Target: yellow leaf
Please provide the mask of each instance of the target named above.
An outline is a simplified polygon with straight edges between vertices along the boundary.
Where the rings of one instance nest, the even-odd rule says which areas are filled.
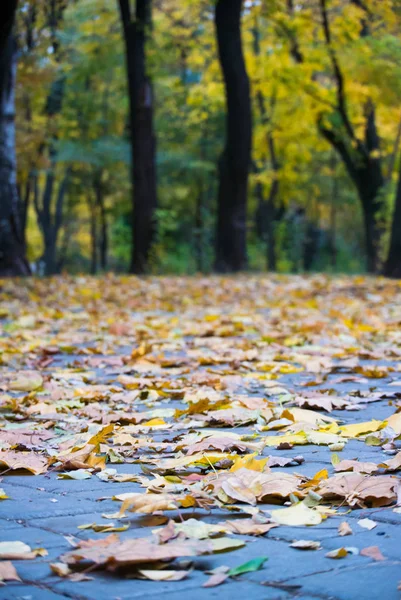
[[[322,522],[322,517],[319,512],[307,506],[302,502],[288,508],[278,509],[271,511],[271,518],[274,522],[282,525],[295,526],[308,526],[317,525]]]
[[[260,472],[264,472],[267,463],[269,458],[260,459],[256,459],[257,453],[246,455],[242,457],[240,456],[234,459],[234,463],[231,468],[230,471],[234,472],[242,468],[244,468],[255,471]]]
[[[373,421],[352,424],[340,427],[340,431],[342,436],[351,438],[356,437],[360,435],[378,431],[384,427],[387,423],[385,421],[371,420]]]

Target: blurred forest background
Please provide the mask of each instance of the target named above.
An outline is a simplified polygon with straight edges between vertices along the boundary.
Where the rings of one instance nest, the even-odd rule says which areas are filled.
[[[184,273],[244,270],[272,271],[381,272],[393,276],[401,276],[401,8],[399,0],[134,0],[20,0],[16,9],[11,63],[16,65],[15,108],[18,208],[23,249],[33,272],[41,274],[115,271],[119,272]]]

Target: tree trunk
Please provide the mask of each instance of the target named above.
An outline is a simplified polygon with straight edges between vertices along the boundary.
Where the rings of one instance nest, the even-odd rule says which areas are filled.
[[[16,68],[16,43],[12,31],[17,4],[17,0],[11,0],[3,11],[3,21],[0,27],[0,277],[8,276],[29,275],[30,269],[25,257],[25,252],[20,219],[20,210],[16,176],[15,133],[15,97],[14,99]]]
[[[97,248],[98,244],[97,233],[97,207],[95,202],[90,199],[89,201],[90,211],[90,223],[91,245],[91,258],[90,273],[94,276],[97,272]]]
[[[241,18],[242,0],[217,0],[215,14],[215,22],[220,62],[225,84],[227,113],[226,122],[226,136],[225,147],[219,161],[219,179],[216,242],[216,250],[215,269],[220,272],[230,272],[243,270],[247,267],[246,228],[248,179],[251,157],[252,126],[249,81],[243,55],[241,39]]]
[[[142,274],[147,271],[149,256],[155,232],[155,210],[157,206],[156,165],[156,141],[153,122],[154,105],[152,83],[146,72],[146,63],[145,48],[147,31],[151,23],[151,0],[136,0],[135,16],[131,15],[130,0],[119,0],[125,40],[128,86],[130,105],[131,150],[132,154],[132,231],[133,241],[130,271],[137,274]]]
[[[100,173],[95,181],[96,206],[98,207],[100,219],[100,231],[99,250],[100,268],[104,271],[106,270],[107,266],[108,238],[108,227],[106,211],[104,199],[104,193],[102,181],[102,174]]]
[[[380,269],[380,245],[383,232],[383,224],[379,221],[383,217],[382,212],[384,200],[383,201],[382,192],[385,184],[381,169],[370,163],[367,168],[360,172],[360,176],[357,183],[358,192],[362,207],[363,213],[365,232],[367,263],[367,271],[372,274],[377,273]]]
[[[401,162],[400,164],[400,168],[394,209],[391,232],[389,252],[384,266],[383,273],[386,276],[401,279]]]
[[[268,199],[265,199],[262,185],[259,181],[256,186],[256,193],[258,200],[258,207],[256,211],[256,228],[258,235],[266,244],[266,249],[267,269],[273,272],[277,271],[277,259],[275,237],[275,224],[277,208],[276,207],[276,199],[279,188],[278,181],[275,179],[271,187]]]
[[[336,154],[333,154],[332,163],[332,167],[333,185],[331,198],[330,213],[330,231],[329,244],[330,262],[333,269],[335,269],[337,264],[337,249],[336,212],[336,208],[338,200],[338,180],[336,170],[337,172],[337,163]]]
[[[385,184],[380,157],[371,157],[372,152],[379,150],[380,142],[376,131],[374,109],[367,120],[365,135],[366,139],[365,145],[358,141],[358,148],[351,151],[343,140],[335,133],[319,123],[320,131],[342,159],[349,175],[355,185],[362,208],[365,232],[367,265],[367,271],[373,274],[379,272],[380,244],[383,232],[383,226],[380,221],[384,203],[382,194]]]

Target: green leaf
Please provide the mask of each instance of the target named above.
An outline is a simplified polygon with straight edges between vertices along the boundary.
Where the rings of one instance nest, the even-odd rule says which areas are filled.
[[[228,573],[229,576],[235,576],[259,570],[263,567],[264,563],[268,560],[268,557],[259,557],[251,560],[230,570]]]

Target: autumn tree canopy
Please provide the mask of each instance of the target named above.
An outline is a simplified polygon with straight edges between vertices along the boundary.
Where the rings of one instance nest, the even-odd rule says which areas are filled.
[[[286,271],[321,270],[357,272],[365,270],[400,276],[401,188],[399,184],[401,123],[401,9],[395,0],[253,0],[249,2],[190,0],[138,0],[134,2],[99,0],[19,1],[2,37],[2,69],[16,67],[15,118],[2,117],[4,123],[16,123],[15,163],[12,150],[2,161],[2,240],[14,249],[8,253],[15,273],[29,273],[29,266],[37,273],[120,271],[182,273],[252,269]],[[1,144],[14,136],[10,127],[1,133]],[[8,169],[16,164],[16,176]]]

